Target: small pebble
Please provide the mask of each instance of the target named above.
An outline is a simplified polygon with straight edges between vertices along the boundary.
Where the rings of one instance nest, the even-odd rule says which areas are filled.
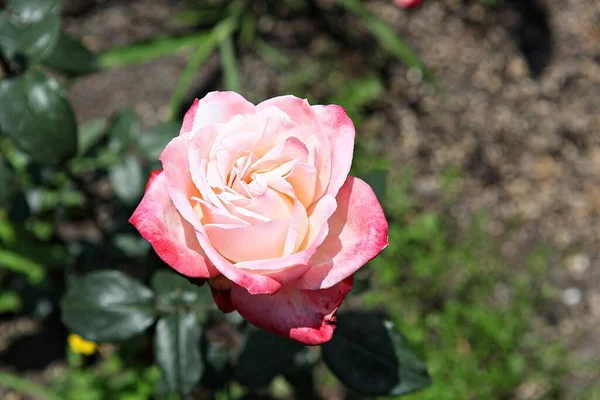
[[[570,306],[574,306],[580,303],[582,299],[582,292],[579,288],[573,287],[572,287],[563,291],[562,296],[562,300],[565,305]]]

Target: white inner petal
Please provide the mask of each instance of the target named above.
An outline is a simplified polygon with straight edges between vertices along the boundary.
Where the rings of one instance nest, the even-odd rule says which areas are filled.
[[[318,171],[320,161],[317,152],[319,141],[316,136],[293,123],[286,114],[276,107],[269,107],[254,115],[237,115],[227,123],[220,125],[209,148],[192,145],[189,153],[192,178],[198,190],[198,195],[191,198],[193,209],[202,222],[211,242],[222,255],[233,262],[238,262],[286,256],[301,250],[312,232],[307,211],[325,184]],[[197,143],[206,143],[197,138]]]

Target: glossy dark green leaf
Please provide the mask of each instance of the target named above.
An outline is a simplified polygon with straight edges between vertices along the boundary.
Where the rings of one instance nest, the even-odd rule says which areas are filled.
[[[201,383],[204,387],[214,390],[222,389],[233,379],[232,356],[232,352],[236,351],[234,344],[240,335],[236,328],[222,319],[223,315],[219,313],[218,317],[221,321],[217,323],[216,319],[209,319],[209,322],[204,325],[201,349],[204,367]]]
[[[325,363],[343,384],[360,393],[368,395],[401,395],[422,389],[430,385],[431,381],[425,365],[410,349],[401,333],[396,330],[391,322],[370,314],[354,312],[338,315],[336,331],[331,341],[322,346],[322,356]]]
[[[171,308],[179,308],[188,306],[197,303],[212,303],[212,296],[208,287],[201,287],[192,283],[172,270],[158,270],[153,274],[151,285],[159,299],[161,305]]]
[[[138,234],[133,234],[122,233],[114,235],[112,242],[114,246],[124,255],[131,258],[140,258],[146,255],[149,251],[151,246],[150,243],[143,238]]]
[[[387,179],[387,171],[383,170],[374,170],[360,176],[358,177],[360,178],[370,185],[380,202],[385,199],[385,195]]]
[[[61,31],[54,49],[43,59],[43,64],[55,70],[66,74],[70,76],[76,76],[99,71],[99,66],[96,55],[83,46],[80,41],[73,38],[64,32]]]
[[[231,356],[230,350],[226,343],[211,342],[206,345],[205,363],[212,368],[213,368],[216,373],[222,372],[226,370],[229,364]]]
[[[31,61],[36,62],[45,58],[51,54],[59,39],[60,33],[60,17],[56,15],[48,15],[36,22],[23,22],[11,17],[7,12],[0,12],[0,46],[4,55],[12,60],[19,55],[24,56]]]
[[[316,400],[320,398],[316,392],[316,389],[313,376],[314,368],[320,360],[319,354],[314,351],[314,347],[309,347],[305,346],[302,350],[294,355],[293,363],[289,367],[285,369],[283,374],[286,380],[292,386],[294,393],[296,399]]]
[[[135,156],[131,154],[129,154],[116,165],[110,169],[109,174],[110,181],[114,191],[118,198],[124,203],[128,205],[133,205],[141,199],[145,186],[145,175],[139,162]]]
[[[153,294],[151,290],[139,282],[118,271],[111,270],[91,273],[82,278],[75,280],[61,301],[62,319],[66,326],[72,331],[89,340],[100,342],[120,341],[142,332],[154,322],[155,318],[153,303]]]
[[[138,142],[138,148],[146,158],[153,160],[158,159],[161,153],[169,142],[174,138],[178,136],[180,128],[180,124],[173,122],[167,122],[158,125],[146,132],[140,135]]]
[[[50,14],[58,14],[63,3],[63,0],[9,0],[9,4],[14,14],[23,20],[28,21],[38,21]]]
[[[163,382],[167,391],[177,393],[183,396],[190,392],[199,381],[203,370],[203,365],[200,350],[201,329],[200,324],[195,314],[191,313],[176,313],[160,319],[157,324],[154,347],[156,360],[163,373]]]
[[[39,163],[58,164],[76,154],[77,148],[77,128],[75,119],[71,106],[65,98],[59,85],[55,80],[38,71],[32,70],[18,77],[6,79],[0,82],[0,129],[12,139],[16,145],[29,155],[31,159]]]
[[[1,154],[0,157],[0,205],[9,197],[10,193],[10,177],[11,173]]]
[[[259,387],[268,385],[274,377],[296,367],[296,362],[299,354],[302,354],[305,347],[298,343],[261,330],[255,330],[248,336],[242,352],[239,354],[235,371],[236,377],[239,382],[250,387]]]
[[[94,119],[80,126],[78,132],[78,155],[84,155],[96,145],[97,145],[102,138],[106,133],[106,121],[103,119]]]
[[[139,118],[133,109],[123,109],[114,115],[110,124],[109,131],[109,149],[114,152],[120,152],[126,149],[132,142],[134,138],[138,136],[140,128],[140,123]]]
[[[11,199],[8,213],[10,221],[15,224],[24,224],[27,220],[32,214],[32,211],[25,195],[22,191],[18,191]]]
[[[251,392],[245,394],[240,398],[237,400],[275,400],[277,399],[267,394]],[[303,399],[301,400],[309,400],[307,399],[301,398]]]

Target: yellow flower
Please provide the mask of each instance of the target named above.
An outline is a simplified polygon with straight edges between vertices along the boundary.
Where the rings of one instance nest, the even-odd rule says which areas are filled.
[[[94,354],[97,348],[96,343],[86,340],[77,334],[71,333],[68,337],[68,341],[70,349],[75,353],[83,354],[88,356]]]

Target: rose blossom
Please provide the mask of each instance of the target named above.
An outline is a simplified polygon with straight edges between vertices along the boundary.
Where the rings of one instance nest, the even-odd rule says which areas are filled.
[[[306,344],[316,345],[330,340],[335,326],[335,312],[352,287],[352,274],[387,246],[388,226],[380,204],[369,185],[349,174],[353,153],[355,130],[344,109],[338,106],[310,106],[307,101],[291,96],[276,97],[255,106],[234,92],[212,92],[201,100],[196,100],[185,116],[180,134],[167,145],[160,157],[163,169],[151,174],[144,196],[130,220],[163,260],[178,272],[189,277],[207,279],[217,306],[224,312],[236,310],[249,322],[261,328]]]
[[[413,8],[417,6],[421,3],[421,0],[395,0],[395,4],[400,7],[407,8]]]

